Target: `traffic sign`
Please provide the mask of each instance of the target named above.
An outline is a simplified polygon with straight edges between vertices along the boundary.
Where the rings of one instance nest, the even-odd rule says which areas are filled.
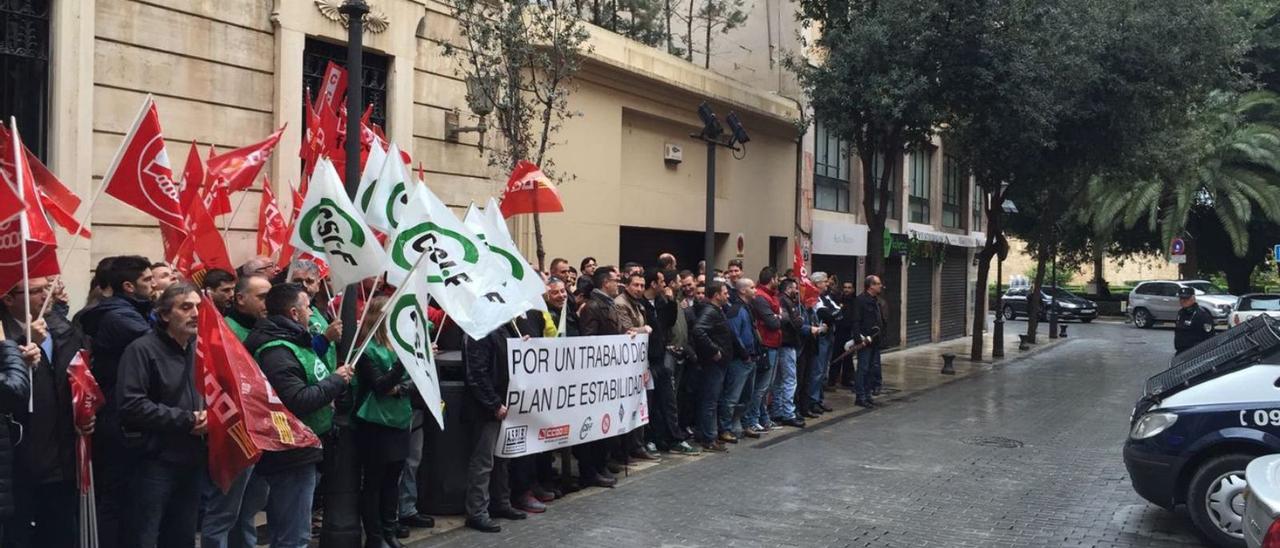
[[[1273,261],[1280,263],[1280,244],[1275,244],[1273,252]]]
[[[1178,256],[1185,255],[1186,248],[1185,247],[1185,243],[1183,239],[1174,237],[1171,241],[1170,254],[1174,256]]]

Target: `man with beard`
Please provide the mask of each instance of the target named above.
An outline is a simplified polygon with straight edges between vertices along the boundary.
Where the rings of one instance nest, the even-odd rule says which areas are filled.
[[[229,308],[235,293],[236,278],[232,273],[219,269],[211,269],[205,275],[201,284],[206,296],[210,298],[218,310],[225,315]]]
[[[595,268],[592,283],[595,287],[580,314],[579,324],[582,336],[616,335],[625,333],[615,302],[619,292],[619,281],[617,272],[611,265]],[[617,479],[608,468],[608,439],[575,446],[575,456],[578,460],[581,483],[588,486],[615,487]]]
[[[171,285],[157,301],[157,329],[132,342],[119,361],[119,383],[115,386],[122,429],[140,457],[129,463],[134,472],[130,497],[133,504],[133,520],[125,545],[145,548],[194,546],[201,485],[205,476],[207,448],[204,439],[207,423],[204,401],[196,382],[195,353],[200,297],[196,287],[184,282]]]
[[[781,342],[778,354],[777,371],[773,385],[773,397],[769,411],[774,421],[787,426],[804,427],[806,423],[798,417],[795,401],[797,367],[797,353],[804,327],[803,313],[799,304],[799,289],[794,279],[786,278],[780,283],[781,295],[779,302],[781,325]]]

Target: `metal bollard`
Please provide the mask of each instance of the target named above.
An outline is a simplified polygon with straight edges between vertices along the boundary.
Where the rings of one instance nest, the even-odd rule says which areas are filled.
[[[1025,334],[1019,334],[1019,351],[1025,351],[1029,349],[1028,336]]]
[[[1063,323],[1059,324],[1060,330],[1059,337],[1061,338],[1065,338],[1068,336],[1067,333],[1067,324]]]
[[[956,355],[954,354],[948,353],[941,355],[944,360],[944,364],[940,374],[949,375],[955,375],[954,362]]]

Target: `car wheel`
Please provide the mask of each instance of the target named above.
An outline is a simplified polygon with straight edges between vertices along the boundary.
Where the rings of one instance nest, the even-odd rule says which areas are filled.
[[[1003,308],[1003,315],[1006,320],[1014,320],[1017,318],[1017,314],[1011,305],[1005,305]]]
[[[1082,318],[1080,321],[1081,323],[1086,324],[1090,323],[1094,320],[1091,318]]]
[[[1245,509],[1245,468],[1255,456],[1243,454],[1229,454],[1214,458],[1204,463],[1197,469],[1190,482],[1186,498],[1188,512],[1194,524],[1203,536],[1213,545],[1225,548],[1244,547],[1243,525]]]
[[[1144,308],[1139,308],[1134,310],[1133,315],[1133,321],[1135,326],[1139,328],[1148,328],[1152,326],[1153,320],[1150,313]]]

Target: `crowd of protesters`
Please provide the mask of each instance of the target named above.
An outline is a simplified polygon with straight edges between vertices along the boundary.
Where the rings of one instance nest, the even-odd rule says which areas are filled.
[[[71,317],[66,292],[57,278],[28,279],[1,297],[0,326],[0,547],[72,547],[78,545],[76,435],[92,437],[99,545],[106,547],[184,547],[251,547],[259,543],[255,515],[265,511],[269,545],[288,548],[308,546],[313,534],[313,511],[324,502],[325,482],[339,461],[329,454],[337,423],[350,424],[359,454],[359,511],[367,547],[397,547],[413,528],[432,528],[434,519],[417,511],[417,473],[424,451],[423,424],[433,419],[391,347],[380,319],[389,289],[371,295],[366,283],[355,307],[364,310],[358,336],[373,341],[352,364],[338,363],[336,349],[343,331],[338,302],[315,263],[298,260],[282,271],[267,257],[255,257],[233,272],[208,270],[197,283],[141,256],[116,256],[98,262],[85,306]],[[871,275],[857,285],[817,272],[803,280],[764,267],[756,279],[745,277],[740,259],[723,268],[681,269],[675,256],[663,253],[652,267],[630,262],[618,267],[554,259],[545,271],[547,312],[536,309],[480,339],[463,338],[466,396],[460,411],[471,436],[464,504],[468,527],[493,533],[501,529],[495,518],[523,519],[571,491],[589,487],[613,488],[628,461],[726,451],[741,438],[759,438],[783,427],[805,428],[805,420],[832,411],[823,394],[837,387],[853,388],[857,405],[871,407],[880,390],[879,335],[883,328],[879,279]],[[506,345],[509,338],[646,334],[653,388],[647,392],[650,424],[633,432],[559,451],[506,460],[494,455],[507,389]],[[224,491],[209,480],[205,436],[210,423],[194,363],[201,299],[210,299],[259,367],[280,402],[323,441],[323,447],[265,453]],[[106,398],[93,422],[75,424],[67,371],[80,350],[89,350],[91,370]],[[433,326],[448,326],[443,311],[428,310]],[[802,296],[801,284],[817,292]]]

